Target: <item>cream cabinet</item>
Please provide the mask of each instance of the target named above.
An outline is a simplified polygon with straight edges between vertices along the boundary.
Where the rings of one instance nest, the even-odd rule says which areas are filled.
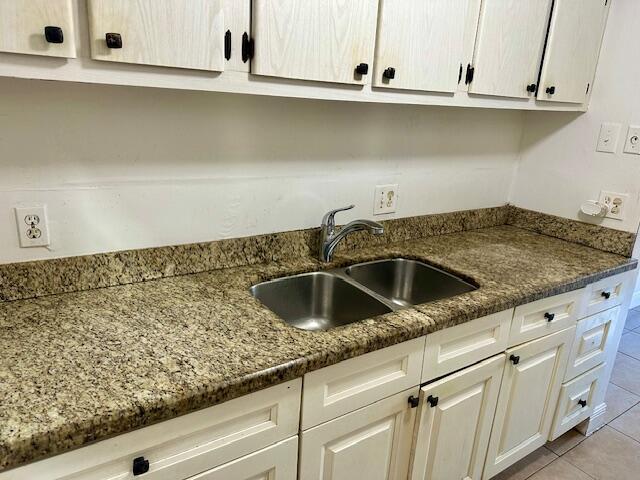
[[[535,94],[552,3],[552,0],[483,0],[481,10],[473,66],[473,77],[469,91],[472,93],[517,98],[529,98]]]
[[[76,52],[72,0],[1,0],[0,5],[0,52],[6,52],[57,57],[76,58]]]
[[[88,7],[92,58],[96,60],[214,71],[223,71],[225,67],[225,28],[223,0],[88,0]]]
[[[373,63],[378,6],[378,0],[252,0],[252,28],[255,47],[251,68],[253,74],[295,79],[352,84],[363,84],[368,83]]]
[[[477,22],[479,0],[381,0],[380,7],[373,85],[377,87],[453,93],[457,90],[467,64],[468,59],[465,55],[472,51]]]
[[[501,354],[421,388],[419,413],[417,417],[410,475],[410,480],[444,480],[459,479],[480,480],[482,473],[505,362],[505,355]]]
[[[585,102],[592,84],[600,50],[610,2],[603,0],[555,0],[541,75],[540,86],[537,100],[579,103]]]
[[[549,436],[570,349],[575,333],[575,326],[508,350],[506,354],[508,359],[504,373],[489,445],[483,478],[488,479],[545,444]]]
[[[382,480],[395,480],[407,477],[413,429],[416,409],[412,408],[408,400],[418,394],[417,387],[392,396],[301,433],[299,480],[352,480],[356,478]]]

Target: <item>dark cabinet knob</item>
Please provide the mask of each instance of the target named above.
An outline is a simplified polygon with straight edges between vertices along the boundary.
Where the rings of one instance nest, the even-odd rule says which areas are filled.
[[[609,292],[604,291],[600,294],[606,299],[609,299],[611,296],[611,292]]]
[[[117,33],[106,33],[105,38],[107,47],[111,49],[121,49],[123,45],[122,41],[122,37],[121,34]]]
[[[436,396],[429,395],[427,399],[427,401],[432,408],[437,406],[439,402],[439,397],[434,397]]]
[[[142,457],[138,457],[133,460],[132,474],[135,476],[147,473],[149,470],[149,461]]]
[[[383,77],[386,79],[394,79],[395,77],[395,68],[391,67],[388,68],[383,71]]]
[[[582,408],[586,407],[587,403],[587,401],[582,399],[578,401],[578,403]]]
[[[519,364],[520,360],[520,357],[512,354],[511,356],[510,354],[509,360],[515,365]]]
[[[45,26],[44,30],[45,38],[48,43],[58,44],[62,44],[64,41],[64,37],[62,28],[55,26]]]
[[[549,322],[552,322],[554,320],[555,316],[555,314],[547,312],[547,313],[544,314],[544,318]]]
[[[408,398],[408,402],[411,408],[415,408],[418,407],[419,403],[419,397],[416,397],[412,395]]]
[[[526,87],[527,92],[531,93],[535,93],[537,88],[537,86],[534,82]]]
[[[360,63],[360,64],[356,66],[355,71],[358,75],[366,75],[368,74],[369,66],[367,63]]]
[[[551,86],[546,89],[546,93],[550,95],[551,95],[555,94],[556,88],[555,86]]]

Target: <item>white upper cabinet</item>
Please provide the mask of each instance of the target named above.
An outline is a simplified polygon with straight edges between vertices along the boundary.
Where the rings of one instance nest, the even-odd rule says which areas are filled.
[[[75,36],[71,0],[0,0],[0,51],[36,55],[72,58],[76,58]]]
[[[556,0],[552,17],[542,71],[538,99],[561,102],[582,103],[586,101],[594,77],[610,2],[606,0]]]
[[[465,68],[470,59],[464,57],[473,51],[474,37],[477,25],[479,0],[382,0],[378,31],[373,85],[379,87],[452,93],[457,90]]]
[[[221,0],[88,0],[92,58],[98,60],[215,71],[223,71],[225,64],[224,52],[225,34],[224,12]]]
[[[370,76],[374,52],[378,5],[378,0],[253,0],[252,22],[255,51],[251,67],[252,74],[307,80],[353,84],[365,84]]]
[[[474,60],[474,74],[470,89],[470,93],[519,98],[528,98],[535,93],[546,35],[552,0],[483,0],[480,16]]]

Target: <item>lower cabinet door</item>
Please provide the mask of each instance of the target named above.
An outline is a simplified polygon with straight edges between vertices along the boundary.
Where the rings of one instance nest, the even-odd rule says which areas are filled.
[[[419,409],[416,423],[410,480],[480,480],[481,478],[505,362],[505,355],[501,354],[421,388]]]
[[[189,480],[296,480],[297,472],[298,436],[296,436],[264,449],[258,451],[190,478]]]
[[[417,408],[411,408],[408,398],[419,393],[415,387],[310,429],[302,433],[300,453],[300,480],[351,480],[355,479],[378,480],[398,480],[407,478],[412,436]]]
[[[568,358],[575,332],[575,326],[508,350],[507,360],[491,436],[483,478],[488,479],[545,444],[549,435]]]

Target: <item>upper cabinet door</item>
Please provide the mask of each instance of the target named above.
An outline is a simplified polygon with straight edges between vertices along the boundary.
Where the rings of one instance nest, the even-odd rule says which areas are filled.
[[[217,71],[224,71],[224,17],[221,0],[89,0],[89,12],[92,58],[98,60],[162,66]]]
[[[550,27],[538,96],[539,100],[576,103],[585,103],[594,77],[610,2],[606,0],[556,0]]]
[[[7,52],[57,57],[76,58],[76,53],[74,27],[71,0],[0,0],[0,51]]]
[[[472,51],[477,20],[479,0],[382,0],[379,24],[373,85],[379,87],[454,93],[458,88],[463,64],[466,69],[464,52]],[[467,22],[469,12],[476,16]],[[468,27],[473,31],[469,36],[466,31]]]
[[[470,89],[470,93],[519,98],[527,98],[533,94],[537,82],[549,18],[552,0],[483,0],[480,16],[474,61],[474,74]]]
[[[255,50],[250,72],[255,74],[297,79],[353,84],[365,84],[370,75],[374,51],[378,4],[376,0],[253,0],[252,21]]]

